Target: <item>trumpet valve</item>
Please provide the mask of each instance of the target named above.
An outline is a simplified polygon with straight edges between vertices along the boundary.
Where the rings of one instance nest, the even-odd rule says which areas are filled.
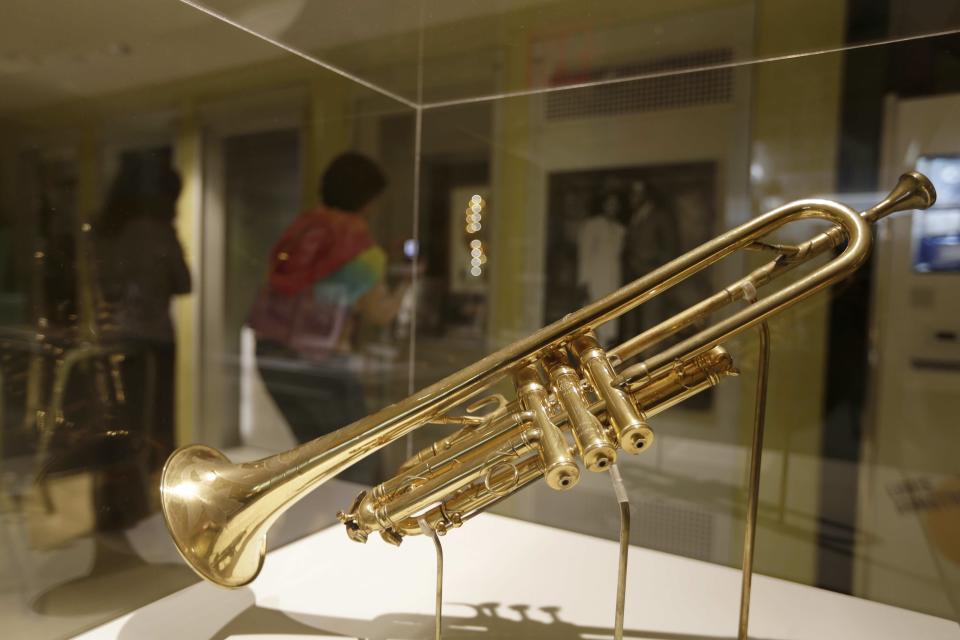
[[[579,480],[580,474],[579,468],[571,458],[568,460],[561,460],[553,462],[550,466],[546,468],[545,476],[548,486],[555,490],[564,491],[573,488]]]
[[[653,441],[653,433],[642,410],[638,408],[628,393],[623,390],[620,379],[606,353],[592,334],[586,334],[573,341],[571,348],[596,393],[605,403],[607,412],[621,448],[628,453],[636,454],[649,448]]]
[[[616,452],[611,443],[598,441],[582,447],[581,456],[587,469],[593,472],[600,472],[607,471],[613,464],[616,460]]]
[[[523,367],[516,375],[516,385],[519,397],[524,408],[531,413],[536,435],[534,439],[538,447],[547,483],[552,489],[563,491],[573,488],[579,480],[580,470],[565,437],[560,430],[551,420],[548,413],[549,409],[548,393],[543,385],[539,372],[534,365]]]
[[[625,451],[636,454],[648,449],[654,443],[655,435],[651,427],[645,422],[641,422],[636,424],[631,425],[622,431],[620,435],[621,445]]]
[[[549,379],[561,406],[567,415],[578,450],[586,468],[594,473],[608,470],[616,460],[616,452],[614,444],[607,435],[602,425],[589,409],[581,391],[581,381],[575,370],[571,367],[565,354],[556,352],[548,355],[544,360],[544,365],[548,373]]]

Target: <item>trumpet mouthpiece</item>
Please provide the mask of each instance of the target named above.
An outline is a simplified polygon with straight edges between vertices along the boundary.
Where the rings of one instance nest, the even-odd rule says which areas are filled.
[[[924,174],[914,171],[901,175],[896,186],[882,201],[862,214],[863,218],[868,222],[874,222],[892,213],[900,211],[927,209],[935,203],[937,198],[936,189],[930,180]]]

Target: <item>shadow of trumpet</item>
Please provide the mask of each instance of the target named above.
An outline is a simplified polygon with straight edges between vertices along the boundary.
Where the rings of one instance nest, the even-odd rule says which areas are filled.
[[[265,635],[322,638],[355,638],[369,640],[430,640],[434,633],[434,618],[431,614],[387,613],[368,619],[291,612],[257,605],[252,591],[246,590],[239,592],[208,592],[217,602],[190,608],[189,620],[177,621],[176,617],[185,617],[174,598],[134,613],[117,636],[122,640],[150,640],[170,637],[223,640]],[[578,624],[564,620],[559,607],[552,606],[533,608],[524,604],[504,605],[495,601],[477,604],[446,603],[442,633],[444,640],[595,640],[613,637],[613,627]],[[623,637],[648,640],[734,640],[734,636],[691,634],[651,630],[625,629]],[[470,612],[459,616],[451,611],[466,609]],[[206,613],[203,617],[196,615],[200,610]],[[170,624],[184,626],[173,629]]]

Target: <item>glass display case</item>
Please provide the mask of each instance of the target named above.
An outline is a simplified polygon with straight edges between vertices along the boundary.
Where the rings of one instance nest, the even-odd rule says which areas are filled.
[[[161,465],[177,446],[201,442],[244,462],[288,450],[402,399],[596,300],[745,221],[798,198],[825,197],[863,211],[881,199],[904,171],[923,171],[937,187],[939,202],[923,214],[898,213],[876,224],[873,257],[853,277],[771,319],[769,385],[754,564],[757,573],[956,622],[960,614],[960,242],[960,3],[946,1],[692,0],[664,3],[553,0],[447,1],[224,0],[53,2],[14,0],[0,26],[0,520],[0,620],[9,637],[67,638],[200,581],[178,557],[159,512]],[[726,567],[741,567],[759,344],[753,331],[727,344],[740,374],[651,418],[657,441],[646,452],[617,458],[633,511],[632,545]],[[270,533],[271,550],[330,526],[360,490],[391,478],[408,457],[456,430],[451,424],[432,424],[395,439],[294,506]],[[570,492],[537,481],[494,505],[494,514],[615,541],[620,514],[607,473],[584,473]],[[742,251],[596,330],[603,347],[617,345],[715,293],[771,258]],[[776,242],[799,243],[827,227],[803,220],[778,231]],[[496,564],[497,538],[476,553]],[[512,384],[491,389],[512,397]]]

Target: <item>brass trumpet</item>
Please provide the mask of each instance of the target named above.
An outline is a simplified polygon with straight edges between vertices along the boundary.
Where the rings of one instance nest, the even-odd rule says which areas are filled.
[[[352,539],[363,542],[374,531],[393,544],[420,532],[420,519],[441,534],[540,477],[554,490],[570,490],[580,478],[580,461],[589,472],[603,472],[612,466],[620,450],[633,455],[651,447],[654,437],[649,418],[736,373],[731,356],[719,345],[854,272],[867,259],[872,243],[869,224],[895,211],[928,208],[937,198],[932,183],[920,173],[907,173],[884,200],[861,214],[838,202],[820,199],[798,200],[756,217],[675,259],[634,282],[393,405],[295,449],[250,463],[233,464],[219,451],[195,444],[175,451],[164,467],[161,486],[163,514],[182,558],[201,576],[221,586],[239,587],[255,579],[263,563],[268,528],[298,499],[347,467],[426,424],[456,424],[462,428],[408,459],[397,475],[358,497],[348,511],[337,514]],[[772,259],[740,280],[686,310],[605,352],[592,330],[741,249],[771,252]],[[798,245],[769,244],[762,239],[788,222],[815,217],[833,226]],[[623,363],[741,299],[750,304],[639,363],[626,367]],[[757,290],[782,274],[836,248],[837,255],[785,287],[758,299]],[[512,402],[496,394],[473,402],[463,414],[452,411],[509,375],[517,393]]]

